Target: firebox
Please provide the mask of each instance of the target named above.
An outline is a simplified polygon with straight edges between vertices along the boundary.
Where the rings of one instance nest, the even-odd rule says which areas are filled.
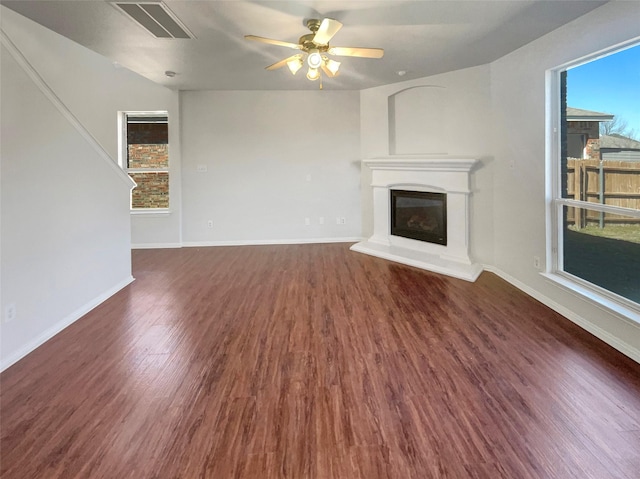
[[[447,242],[446,203],[447,195],[443,193],[397,190],[390,190],[391,212],[391,235],[399,236],[416,240],[438,244],[446,246]]]

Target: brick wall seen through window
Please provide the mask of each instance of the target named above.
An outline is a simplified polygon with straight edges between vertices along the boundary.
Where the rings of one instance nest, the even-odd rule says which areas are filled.
[[[138,186],[132,190],[131,205],[132,209],[156,209],[169,207],[169,167],[168,144],[168,124],[166,116],[137,116],[131,113],[126,115],[127,121],[126,126],[127,148],[126,168],[128,173]]]

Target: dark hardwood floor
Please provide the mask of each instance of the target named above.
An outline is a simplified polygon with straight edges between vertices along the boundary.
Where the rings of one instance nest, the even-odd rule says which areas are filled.
[[[197,248],[133,251],[135,282],[1,374],[1,477],[5,479],[290,478],[492,478],[640,478],[640,366],[495,276],[486,272],[473,284],[406,267],[349,251],[347,244]]]

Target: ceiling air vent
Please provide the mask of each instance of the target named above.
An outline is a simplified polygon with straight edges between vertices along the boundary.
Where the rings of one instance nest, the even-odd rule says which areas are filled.
[[[154,36],[158,38],[166,38],[189,39],[195,38],[178,19],[163,3],[155,2],[116,2],[116,6]]]

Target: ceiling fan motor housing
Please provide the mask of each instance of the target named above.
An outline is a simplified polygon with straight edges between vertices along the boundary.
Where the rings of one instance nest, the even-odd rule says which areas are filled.
[[[306,23],[306,26],[315,34],[318,30],[321,24],[321,21],[317,19],[308,19]]]
[[[327,52],[329,48],[329,44],[323,45],[319,45],[313,42],[313,38],[315,37],[315,33],[312,33],[301,36],[298,41],[302,51],[307,52],[312,49],[316,49],[321,52]]]

